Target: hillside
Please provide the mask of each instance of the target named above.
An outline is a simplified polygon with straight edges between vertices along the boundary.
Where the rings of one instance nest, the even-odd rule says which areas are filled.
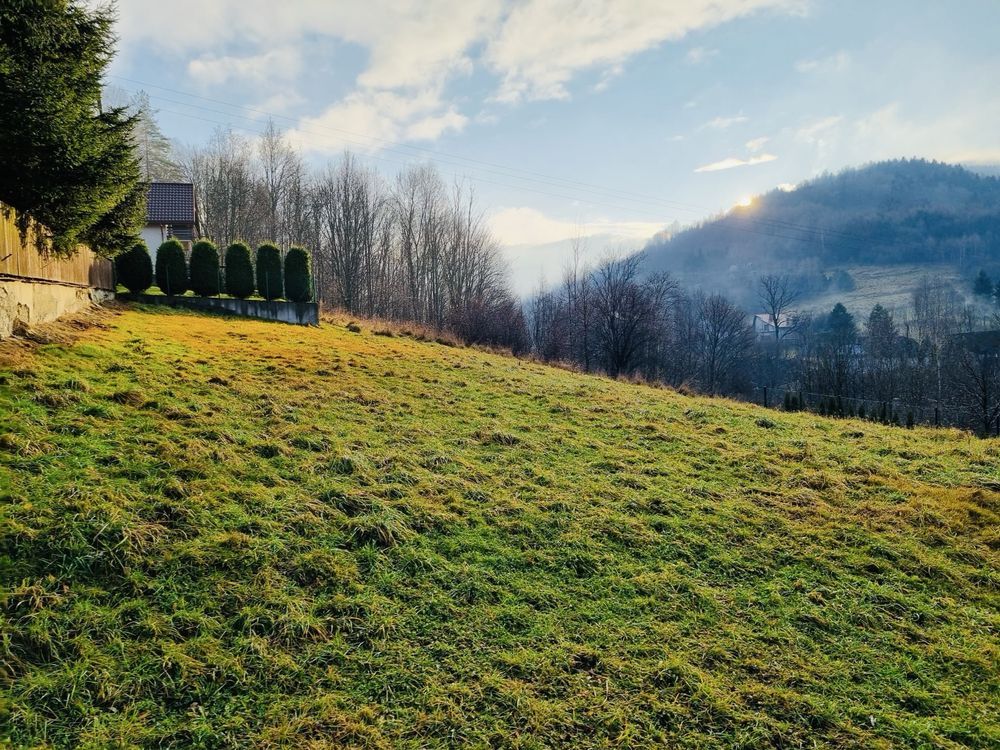
[[[14,747],[650,747],[997,747],[1000,742],[1000,444],[949,431],[914,430],[777,412],[586,376],[499,356],[329,323],[316,330],[171,312],[121,309],[97,314],[0,346],[0,441],[2,730]]]
[[[962,167],[920,160],[902,160],[876,163],[807,181],[790,190],[775,190],[755,198],[751,206],[741,207],[665,239],[653,239],[646,248],[651,269],[673,271],[687,284],[726,290],[742,304],[753,302],[753,285],[761,273],[777,272],[791,274],[807,299],[833,294],[850,301],[854,286],[845,279],[868,267],[922,267],[927,275],[970,279],[981,267],[999,271],[997,253],[1000,243],[1000,179],[977,174]],[[894,294],[911,276],[903,269],[898,279],[889,279],[884,291]]]

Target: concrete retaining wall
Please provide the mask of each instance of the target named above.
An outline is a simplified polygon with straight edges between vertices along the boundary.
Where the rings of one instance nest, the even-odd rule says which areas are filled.
[[[319,325],[319,308],[317,303],[300,303],[279,301],[247,300],[224,298],[213,298],[136,294],[119,294],[117,298],[146,304],[167,306],[282,322],[300,325]]]
[[[52,282],[17,280],[0,277],[0,339],[6,338],[19,329],[52,321],[63,315],[80,311],[92,303],[105,301],[114,297],[111,292]]]

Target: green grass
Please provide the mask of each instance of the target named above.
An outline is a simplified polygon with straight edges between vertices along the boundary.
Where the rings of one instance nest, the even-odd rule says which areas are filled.
[[[50,344],[0,344],[0,733],[14,747],[300,748],[375,747],[994,748],[1000,746],[1000,513],[1000,444],[949,431],[911,430],[777,412],[580,375],[490,354],[330,324],[311,329],[161,310],[132,309],[104,314],[88,330],[56,329]]]
[[[815,295],[809,295],[801,300],[799,305],[804,311],[816,314],[826,314],[839,302],[855,315],[859,324],[866,319],[874,306],[880,304],[896,314],[897,322],[901,322],[906,312],[912,310],[913,293],[925,278],[949,284],[967,297],[967,301],[977,308],[976,315],[986,319],[994,311],[989,304],[978,303],[971,293],[971,278],[968,272],[962,272],[952,265],[941,263],[907,264],[848,266],[827,271],[844,270],[850,274],[855,283],[855,289],[849,292],[834,289]]]
[[[140,294],[154,296],[166,296],[158,286],[153,285]],[[210,299],[237,299],[231,295],[223,292],[210,297]],[[119,284],[116,288],[116,294],[121,295],[127,295],[131,294],[127,288]],[[243,299],[254,301],[265,301],[264,297],[254,294]],[[194,291],[189,289],[182,295],[175,295],[173,296],[192,297],[199,297]],[[287,301],[283,296],[274,301]]]

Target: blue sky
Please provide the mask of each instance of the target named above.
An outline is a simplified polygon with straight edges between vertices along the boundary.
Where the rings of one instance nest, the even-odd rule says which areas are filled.
[[[497,0],[172,0],[119,0],[119,52],[108,83],[149,92],[166,135],[185,143],[203,143],[220,124],[251,134],[262,129],[265,113],[273,114],[310,161],[320,165],[350,148],[390,175],[407,163],[434,160],[446,177],[469,179],[509,253],[519,286],[542,271],[552,277],[564,261],[568,238],[591,235],[587,250],[602,253],[606,245],[633,246],[672,222],[689,223],[781,184],[787,187],[826,171],[886,158],[917,156],[966,163],[1000,163],[1000,43],[1000,4],[994,0],[844,2],[833,0],[529,0],[514,3]]]

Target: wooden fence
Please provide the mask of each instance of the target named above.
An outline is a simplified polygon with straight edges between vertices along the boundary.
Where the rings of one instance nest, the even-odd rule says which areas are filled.
[[[16,212],[0,202],[0,279],[19,279],[27,281],[56,283],[82,287],[114,290],[114,275],[112,262],[95,254],[90,248],[81,245],[72,257],[63,257],[39,251],[29,237],[22,237],[17,225]]]

